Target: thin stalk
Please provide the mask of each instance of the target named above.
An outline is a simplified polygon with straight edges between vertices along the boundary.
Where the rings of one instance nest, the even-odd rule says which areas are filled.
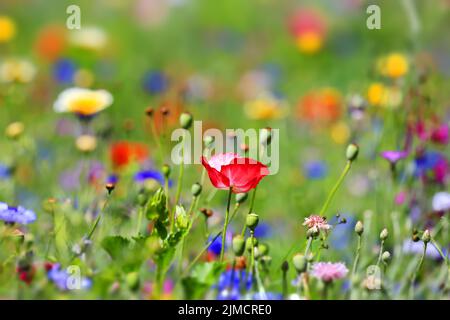
[[[322,208],[319,213],[319,216],[323,216],[326,211],[328,208],[335,194],[339,188],[349,171],[351,167],[352,161],[347,161],[346,165],[343,170],[339,178],[329,194]]]
[[[355,259],[352,270],[352,276],[354,276],[357,270],[358,264],[360,258],[360,254],[361,250],[362,239],[361,235],[358,235],[358,244],[357,246]]]
[[[254,205],[254,201],[255,201],[257,187],[255,187],[254,191],[253,191],[248,212],[248,214],[252,213]],[[246,224],[245,223],[241,232],[241,235],[244,236],[247,228]]]
[[[232,188],[229,188],[227,204],[227,208],[226,211],[224,224],[222,234],[222,243],[220,257],[220,262],[223,262],[224,254],[225,250],[226,234],[229,221],[229,215],[232,192]]]
[[[416,269],[411,279],[410,290],[410,298],[413,299],[414,299],[414,285],[418,274],[423,264],[426,253],[427,246],[427,242],[424,242],[423,251],[420,259]]]
[[[378,258],[376,266],[377,265],[378,267],[381,261],[383,251],[384,247],[384,240],[382,240],[380,246],[380,248]]]

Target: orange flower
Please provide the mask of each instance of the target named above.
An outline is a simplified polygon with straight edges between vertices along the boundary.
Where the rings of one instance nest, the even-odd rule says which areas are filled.
[[[312,122],[327,122],[325,123],[333,122],[339,119],[342,113],[342,99],[340,93],[336,90],[332,88],[322,88],[324,89],[315,90],[308,93],[300,100],[297,110],[297,114],[299,118]]]
[[[35,42],[35,50],[39,56],[45,60],[52,62],[59,58],[64,49],[66,45],[66,39],[64,29],[59,26],[50,25],[46,27],[39,33],[37,38]]]
[[[125,166],[134,161],[141,162],[148,158],[149,153],[146,145],[141,143],[125,141],[118,141],[113,144],[110,149],[110,154],[111,160],[115,168],[119,168]]]

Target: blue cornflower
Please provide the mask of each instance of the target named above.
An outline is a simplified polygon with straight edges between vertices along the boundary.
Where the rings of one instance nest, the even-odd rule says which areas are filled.
[[[328,169],[325,163],[320,161],[313,161],[306,163],[304,167],[304,171],[307,178],[315,180],[318,180],[323,178],[326,176]]]
[[[222,245],[222,236],[219,236],[214,240],[208,248],[208,252],[210,252],[216,255],[219,255],[221,251]],[[231,232],[227,232],[226,238],[225,241],[225,250],[227,249],[229,245],[231,245],[232,238],[232,234]],[[211,236],[208,240],[208,242],[212,240],[212,238]]]
[[[75,280],[79,280],[80,288],[71,288],[70,285],[78,285],[75,283],[71,283],[71,277],[75,277],[75,275],[71,275],[67,270],[62,270],[60,264],[54,264],[51,268],[47,273],[48,279],[56,285],[59,289],[63,291],[73,289],[88,289],[92,286],[92,282],[89,278],[72,279]]]
[[[5,203],[0,202],[0,219],[8,223],[28,224],[34,222],[36,219],[36,215],[32,210],[28,210],[21,206],[13,207],[15,206],[10,206]]]
[[[167,89],[168,85],[168,80],[164,73],[157,71],[152,71],[147,73],[146,73],[143,78],[143,86],[144,90],[152,94],[158,94],[163,92]]]
[[[241,299],[242,295],[242,291],[245,293],[251,289],[252,278],[250,273],[249,277],[245,270],[234,270],[236,271],[228,270],[223,272],[220,276],[218,283],[213,287],[218,289],[218,293],[217,300],[237,300]]]
[[[112,174],[108,176],[106,180],[106,183],[117,184],[117,183],[119,179],[117,175],[113,174]]]
[[[10,177],[11,175],[11,169],[9,167],[2,164],[0,164],[0,180],[2,179],[6,179]]]
[[[253,300],[282,300],[282,294],[279,293],[267,292],[263,294],[259,292],[257,292],[253,294]]]
[[[255,237],[259,239],[263,238],[267,238],[271,236],[272,232],[272,228],[270,225],[270,224],[264,222],[260,222],[255,229],[254,234]]]
[[[146,180],[151,179],[155,180],[162,185],[164,184],[165,180],[164,176],[161,172],[154,170],[143,170],[138,172],[137,172],[134,177],[135,181],[138,182],[143,182]],[[169,181],[169,187],[173,186],[172,185],[172,181],[170,179]]]
[[[74,79],[75,74],[77,70],[75,65],[71,60],[67,59],[61,59],[55,63],[53,70],[53,76],[56,81],[62,84],[72,84]]]

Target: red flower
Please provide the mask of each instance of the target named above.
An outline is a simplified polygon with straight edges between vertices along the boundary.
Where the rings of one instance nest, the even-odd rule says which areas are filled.
[[[114,166],[119,167],[125,166],[133,161],[143,162],[148,156],[148,150],[145,144],[123,141],[114,143],[111,147],[110,152],[110,156]]]
[[[227,189],[232,188],[232,193],[245,193],[256,187],[261,179],[270,173],[266,165],[250,158],[245,158],[233,153],[231,153],[213,155],[209,161],[204,157],[202,157],[202,164],[206,169],[212,183],[216,188],[223,189]]]

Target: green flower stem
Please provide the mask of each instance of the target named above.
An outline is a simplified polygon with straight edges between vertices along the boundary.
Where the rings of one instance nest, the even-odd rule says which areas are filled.
[[[414,286],[418,273],[419,273],[424,261],[425,256],[426,254],[427,244],[428,243],[424,242],[423,251],[420,259],[416,269],[411,278],[410,289],[410,299],[414,299]]]
[[[139,207],[138,218],[137,225],[136,234],[139,235],[141,228],[143,217],[144,209],[145,208],[141,206]]]
[[[446,265],[446,278],[442,292],[445,294],[450,284],[450,264],[448,256],[445,255],[440,247],[433,237],[432,239],[431,237],[431,241],[440,255],[444,261]]]
[[[153,118],[150,118],[150,124],[153,137],[157,146],[159,157],[160,157],[161,165],[164,163],[164,160],[162,146],[160,139],[160,137],[157,133]]]
[[[335,194],[339,188],[349,171],[351,167],[352,161],[347,161],[346,165],[343,170],[339,178],[329,194],[324,204],[319,213],[319,216],[323,216],[328,208]]]
[[[185,274],[187,274],[190,270],[197,262],[201,257],[207,250],[211,245],[222,233],[222,231],[219,231],[205,246],[194,259],[189,265],[184,273]],[[229,222],[231,222],[237,213],[240,206],[237,203],[232,214],[229,220]]]
[[[227,229],[229,222],[229,215],[230,207],[232,192],[232,188],[229,188],[227,204],[227,208],[226,211],[224,224],[222,234],[222,243],[220,257],[220,262],[223,262],[224,254],[225,250],[226,234]]]
[[[175,199],[175,205],[177,205],[178,204],[181,193],[182,182],[183,178],[184,170],[184,145],[185,135],[185,131],[183,131],[183,134],[181,140],[182,145],[181,148],[181,161],[179,173],[177,188]]]
[[[378,258],[376,266],[377,265],[378,267],[381,261],[383,251],[384,247],[384,240],[382,240],[380,246],[380,248]]]
[[[287,279],[287,270],[283,269],[282,274],[282,296],[283,300],[286,299],[287,295],[288,286]]]
[[[358,243],[356,251],[356,254],[352,270],[352,277],[356,274],[359,261],[360,257],[361,247],[362,243],[362,239],[361,235],[358,235]]]

